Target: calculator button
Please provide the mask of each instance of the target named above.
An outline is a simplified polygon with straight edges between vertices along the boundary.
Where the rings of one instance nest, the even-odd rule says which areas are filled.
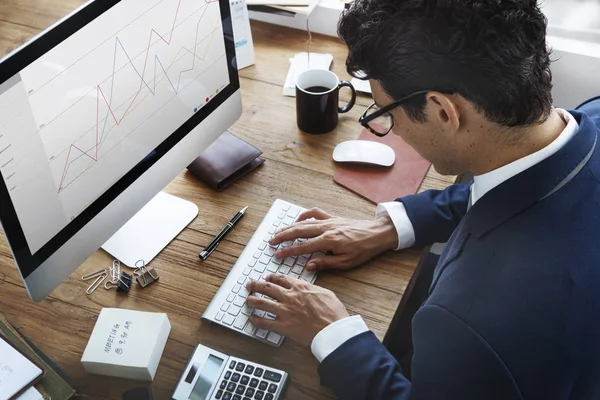
[[[258,379],[254,378],[252,378],[249,385],[251,388],[255,388],[257,387],[259,382]]]
[[[215,397],[217,398],[215,399],[221,399],[222,395],[223,395],[223,391],[222,390],[218,390],[218,392],[217,392]]]
[[[258,388],[260,390],[266,390],[268,387],[268,383],[265,381],[261,381]]]
[[[236,383],[240,380],[240,376],[241,377],[239,373],[234,373],[231,379],[232,382],[236,382]]]
[[[273,400],[274,398],[273,394],[269,393],[268,392],[265,396],[265,400]]]
[[[227,381],[225,380],[223,380],[220,385],[220,389],[225,389],[227,385]]]
[[[268,390],[271,393],[275,393],[277,390],[277,385],[273,384],[270,384]]]
[[[232,398],[232,393],[228,392],[225,392],[223,396],[223,400],[231,400]]]
[[[245,373],[248,374],[252,374],[254,371],[254,367],[252,365],[248,365],[245,370]]]
[[[231,382],[230,382],[227,387],[227,391],[233,392],[234,391],[235,391],[237,385],[235,383]]]
[[[257,391],[255,395],[254,399],[258,400],[262,400],[264,396],[264,392],[260,391]]]
[[[236,395],[233,396],[233,400],[242,400],[241,396],[240,396],[236,394]]]
[[[246,391],[245,396],[252,397],[254,395],[255,391],[256,390],[250,387],[248,387]]]
[[[230,372],[232,371],[227,371],[224,377],[225,381],[226,380],[230,379],[232,373]]]
[[[243,372],[246,366],[245,364],[240,362],[241,363],[238,363],[236,367],[236,371],[242,372],[242,370]]]
[[[254,371],[254,376],[259,377],[261,377],[264,371],[262,368],[256,368],[255,373]]]
[[[265,371],[263,378],[275,382],[280,382],[282,375],[278,373],[271,371]]]
[[[244,394],[244,393],[246,389],[246,387],[240,384],[237,388],[235,393],[240,395]]]
[[[229,366],[230,369],[233,369],[235,367],[236,363],[236,361],[231,361],[230,365]]]
[[[247,375],[244,375],[241,377],[240,384],[245,385],[247,385],[249,383],[250,379]],[[248,369],[247,367],[246,370]]]

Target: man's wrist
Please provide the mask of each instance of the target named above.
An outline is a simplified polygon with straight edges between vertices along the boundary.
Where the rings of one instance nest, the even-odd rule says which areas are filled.
[[[399,244],[397,231],[392,220],[389,215],[382,215],[375,218],[378,223],[376,228],[377,230],[376,240],[381,246],[380,251],[392,250],[397,249]]]

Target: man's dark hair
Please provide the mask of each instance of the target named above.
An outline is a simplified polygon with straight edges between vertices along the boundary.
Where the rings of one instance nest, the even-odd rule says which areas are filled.
[[[350,49],[346,64],[349,73],[355,76],[376,79],[391,98],[398,99],[418,90],[439,90],[451,88],[468,100],[490,121],[510,127],[532,124],[546,120],[552,107],[550,60],[545,38],[547,21],[534,0],[357,0],[342,15],[337,32]],[[412,120],[424,122],[425,96],[420,96],[403,107]]]

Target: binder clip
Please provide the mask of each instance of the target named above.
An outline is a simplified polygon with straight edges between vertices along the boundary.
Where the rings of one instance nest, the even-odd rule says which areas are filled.
[[[160,279],[156,271],[151,267],[146,267],[144,260],[139,260],[136,264],[136,268],[134,272],[137,281],[140,286],[144,288]]]
[[[116,284],[111,281],[107,281],[105,284],[105,289],[109,290],[116,287],[117,292],[129,292],[130,288],[131,288],[132,276],[125,272],[121,272],[118,278]]]

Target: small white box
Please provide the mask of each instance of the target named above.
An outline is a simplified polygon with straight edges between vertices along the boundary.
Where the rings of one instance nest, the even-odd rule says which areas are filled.
[[[89,341],[81,360],[85,370],[89,373],[146,381],[153,380],[171,328],[167,315],[163,313],[155,313],[113,308],[103,308],[100,313]]]

